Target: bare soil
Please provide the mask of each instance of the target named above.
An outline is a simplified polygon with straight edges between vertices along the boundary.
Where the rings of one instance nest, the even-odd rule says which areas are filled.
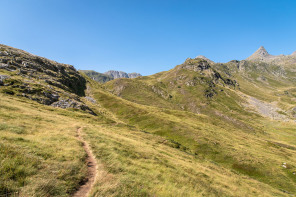
[[[86,162],[88,170],[87,176],[84,182],[78,189],[74,194],[73,197],[87,197],[89,194],[95,182],[97,175],[97,170],[98,166],[94,155],[93,154],[89,145],[83,138],[81,132],[82,128],[78,128],[77,131],[77,138],[83,143],[83,147],[87,155]]]

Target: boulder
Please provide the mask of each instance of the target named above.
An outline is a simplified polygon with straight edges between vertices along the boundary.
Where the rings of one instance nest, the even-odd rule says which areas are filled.
[[[79,109],[85,111],[86,111],[91,114],[94,115],[96,115],[88,106],[82,103],[75,100],[69,99],[62,99],[62,100],[52,103],[51,106],[55,107],[64,108],[62,109],[70,108]]]
[[[6,75],[0,75],[0,85],[4,85],[4,80],[10,78],[10,76]]]

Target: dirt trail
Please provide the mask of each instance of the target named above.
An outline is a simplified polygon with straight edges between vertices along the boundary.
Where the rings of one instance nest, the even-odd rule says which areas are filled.
[[[95,182],[97,175],[97,170],[98,166],[95,158],[88,143],[84,140],[81,134],[81,132],[82,128],[78,128],[77,131],[78,139],[83,143],[83,147],[85,151],[87,154],[86,162],[88,170],[88,174],[87,175],[86,180],[79,188],[74,194],[73,197],[87,197],[89,194]]]

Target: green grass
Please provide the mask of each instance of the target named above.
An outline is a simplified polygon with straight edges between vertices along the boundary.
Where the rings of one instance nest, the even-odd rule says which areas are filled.
[[[90,196],[203,196],[245,196],[249,195],[278,196],[287,196],[282,190],[293,192],[294,186],[292,172],[295,168],[292,156],[294,150],[283,147],[270,146],[261,140],[262,134],[258,133],[247,133],[223,121],[190,112],[152,107],[136,104],[111,95],[98,87],[93,83],[90,92],[98,102],[91,107],[96,111],[101,112],[98,117],[77,111],[65,110],[44,106],[29,100],[6,95],[1,95],[1,119],[0,132],[1,154],[1,170],[5,172],[5,176],[1,176],[1,193],[18,191],[25,195],[50,196],[68,196],[73,192],[85,175],[84,152],[80,144],[75,137],[77,126],[83,127],[84,138],[90,143],[98,161],[99,167],[97,181]],[[282,170],[280,166],[283,160],[292,166]],[[296,138],[292,131],[287,132],[291,138]],[[269,132],[268,139],[273,140],[273,133]],[[288,123],[284,130],[288,131],[290,127]],[[273,180],[267,181],[271,176]],[[283,126],[279,124],[278,128]]]
[[[3,194],[17,191],[24,195],[51,196],[67,196],[73,192],[85,175],[86,169],[83,161],[85,154],[80,144],[75,137],[76,130],[75,121],[67,119],[67,117],[58,115],[55,110],[51,113],[50,108],[32,102],[27,100],[23,100],[1,95],[0,112],[1,113],[0,120],[0,170],[2,175],[0,177],[0,194]]]
[[[292,85],[281,86],[286,81],[276,84],[266,76],[270,86],[266,87],[255,79],[259,75],[252,70],[246,75],[238,77],[239,87],[228,86],[222,81],[215,81],[210,77],[213,71],[206,71],[202,74],[178,68],[151,76],[134,79],[120,79],[109,82],[104,86],[84,76],[88,81],[86,95],[95,99],[97,103],[91,103],[84,98],[80,98],[99,116],[94,116],[79,110],[54,108],[42,105],[25,98],[2,93],[0,99],[0,173],[0,194],[19,191],[23,196],[71,196],[86,175],[85,154],[82,145],[76,137],[77,127],[83,128],[83,136],[90,145],[96,157],[98,165],[98,176],[90,196],[290,196],[296,193],[296,176],[292,173],[296,171],[296,142],[295,123],[271,120],[245,109],[242,103],[246,101],[244,95],[249,95],[268,102],[278,102],[282,109],[279,113],[288,114],[285,110],[293,108],[294,89]],[[205,92],[209,88],[217,93],[211,98],[205,98]],[[22,80],[17,75],[10,80]],[[283,163],[287,163],[287,168],[282,167]],[[17,93],[19,89],[11,89]],[[186,82],[192,82],[192,86]],[[152,85],[157,91],[153,90]]]
[[[296,154],[294,149],[285,148],[293,144],[292,139],[295,140],[294,123],[290,122],[284,123],[280,123],[266,119],[257,114],[246,111],[240,103],[245,101],[237,91],[231,88],[223,87],[218,84],[215,89],[220,88],[224,90],[209,100],[204,97],[203,92],[207,81],[203,84],[191,87],[186,87],[183,81],[193,80],[197,74],[193,72],[189,72],[182,70],[175,69],[158,75],[158,81],[151,77],[139,79],[121,81],[117,80],[107,83],[106,87],[114,91],[117,86],[124,85],[125,88],[120,93],[121,99],[115,97],[109,94],[94,88],[98,92],[93,94],[100,104],[112,112],[121,120],[142,130],[164,137],[172,142],[176,142],[175,147],[200,159],[211,161],[224,168],[230,169],[239,174],[242,174],[278,189],[290,193],[296,193],[295,186],[295,177],[292,176],[294,168],[287,171],[281,166],[284,161],[293,165],[293,167],[296,162],[292,155]],[[266,88],[261,84],[256,84],[240,79],[240,88],[243,92],[266,101],[277,101],[278,97],[274,95],[272,86],[276,85],[271,83],[270,88]],[[174,96],[171,100],[163,98],[155,93],[149,88],[153,85],[162,88]],[[268,140],[275,142],[283,142],[284,146],[279,149],[267,146]],[[185,111],[176,108],[176,104],[185,106]],[[204,115],[194,115],[188,111],[201,113]],[[184,75],[185,79],[178,80],[178,76]],[[290,104],[281,102],[280,104],[286,106]],[[284,88],[279,83],[277,87]],[[254,72],[252,78],[256,77]],[[282,115],[286,112],[280,112]]]

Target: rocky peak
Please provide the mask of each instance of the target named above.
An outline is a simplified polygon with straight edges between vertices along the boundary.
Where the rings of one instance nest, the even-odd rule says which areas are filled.
[[[132,73],[128,73],[129,78],[137,78],[135,77],[143,76],[141,74],[134,72]]]
[[[194,72],[208,70],[210,67],[209,62],[203,59],[199,58],[194,58],[196,59],[186,59],[186,61],[182,64],[181,68],[189,70],[191,70],[196,71]]]
[[[257,61],[267,63],[282,65],[291,64],[295,64],[296,62],[296,51],[294,52],[290,55],[282,55],[284,54],[278,55],[270,55],[267,51],[262,45],[256,52],[246,59],[246,60],[251,61]]]
[[[114,79],[119,78],[128,78],[128,74],[122,71],[119,71],[111,70],[104,73],[104,74],[108,75],[114,78]]]
[[[249,57],[248,56],[247,60],[263,60],[271,56],[263,46],[261,46],[258,50]]]
[[[210,63],[214,63],[215,62],[202,55],[197,56],[195,59],[199,59],[197,58],[205,60]]]
[[[114,78],[114,79],[119,78],[135,78],[139,76],[143,76],[141,74],[137,73],[128,73],[121,71],[110,70],[110,71],[105,72],[104,74],[108,75]]]

